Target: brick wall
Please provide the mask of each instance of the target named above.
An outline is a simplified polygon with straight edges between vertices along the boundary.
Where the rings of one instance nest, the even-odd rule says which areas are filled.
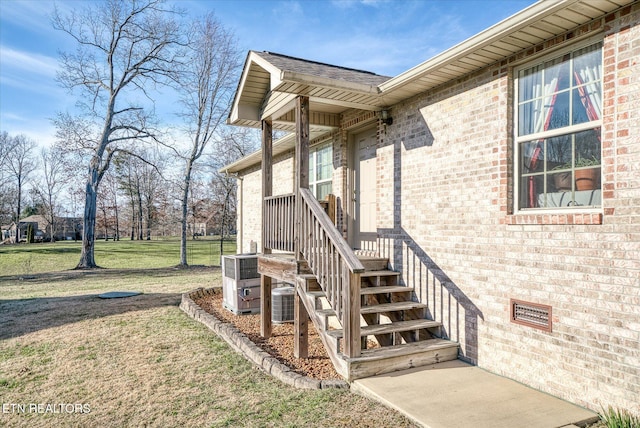
[[[382,254],[390,257],[408,285],[416,287],[418,300],[428,304],[430,316],[443,322],[448,335],[461,343],[462,356],[482,367],[595,410],[611,404],[640,413],[640,141],[640,4],[636,3],[611,16],[581,28],[563,38],[557,38],[529,52],[538,54],[570,42],[574,38],[604,30],[603,213],[569,216],[512,216],[511,65],[526,57],[526,53],[398,105],[391,109],[394,122],[381,137],[377,158],[379,246]],[[553,307],[553,331],[549,333],[510,322],[509,302],[512,297]]]

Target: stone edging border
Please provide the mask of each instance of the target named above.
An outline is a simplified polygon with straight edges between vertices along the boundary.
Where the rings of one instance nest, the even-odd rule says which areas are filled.
[[[313,379],[295,372],[275,358],[261,349],[231,323],[222,322],[213,315],[203,310],[193,301],[193,297],[202,297],[216,294],[216,288],[203,289],[199,288],[182,294],[180,309],[197,321],[205,325],[228,343],[234,349],[267,373],[278,379],[284,383],[302,389],[330,389],[335,388],[348,389],[349,385],[346,381],[339,379],[323,380]]]

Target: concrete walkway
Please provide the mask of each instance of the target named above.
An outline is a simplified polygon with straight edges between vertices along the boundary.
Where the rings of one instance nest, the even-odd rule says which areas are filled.
[[[581,426],[599,419],[595,413],[560,399],[533,389],[516,382],[488,372],[479,368],[457,360],[429,366],[357,380],[352,385],[352,390],[377,400],[403,413],[420,425],[429,428],[454,428],[458,427],[491,428],[551,428]]]

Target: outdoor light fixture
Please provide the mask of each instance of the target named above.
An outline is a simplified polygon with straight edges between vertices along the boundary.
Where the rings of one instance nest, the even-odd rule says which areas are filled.
[[[387,110],[382,110],[381,113],[381,117],[382,123],[384,123],[386,125],[390,125],[393,123],[393,119],[390,115],[389,117],[389,111]]]

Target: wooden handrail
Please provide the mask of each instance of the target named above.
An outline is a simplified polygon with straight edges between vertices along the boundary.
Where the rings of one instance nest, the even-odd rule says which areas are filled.
[[[336,228],[309,189],[301,188],[300,195],[319,223],[333,244],[340,251],[340,255],[344,258],[347,265],[352,273],[361,273],[365,271],[364,266]]]
[[[360,274],[365,271],[363,265],[333,224],[309,189],[299,188],[300,196],[296,213],[299,217],[299,228],[296,232],[299,243],[299,249],[325,294],[327,299],[342,325],[344,333],[343,352],[347,357],[356,357],[360,355]]]
[[[293,197],[296,195],[293,193],[289,193],[287,194],[277,195],[265,197],[264,199],[265,201],[270,200],[282,199],[285,198]]]

